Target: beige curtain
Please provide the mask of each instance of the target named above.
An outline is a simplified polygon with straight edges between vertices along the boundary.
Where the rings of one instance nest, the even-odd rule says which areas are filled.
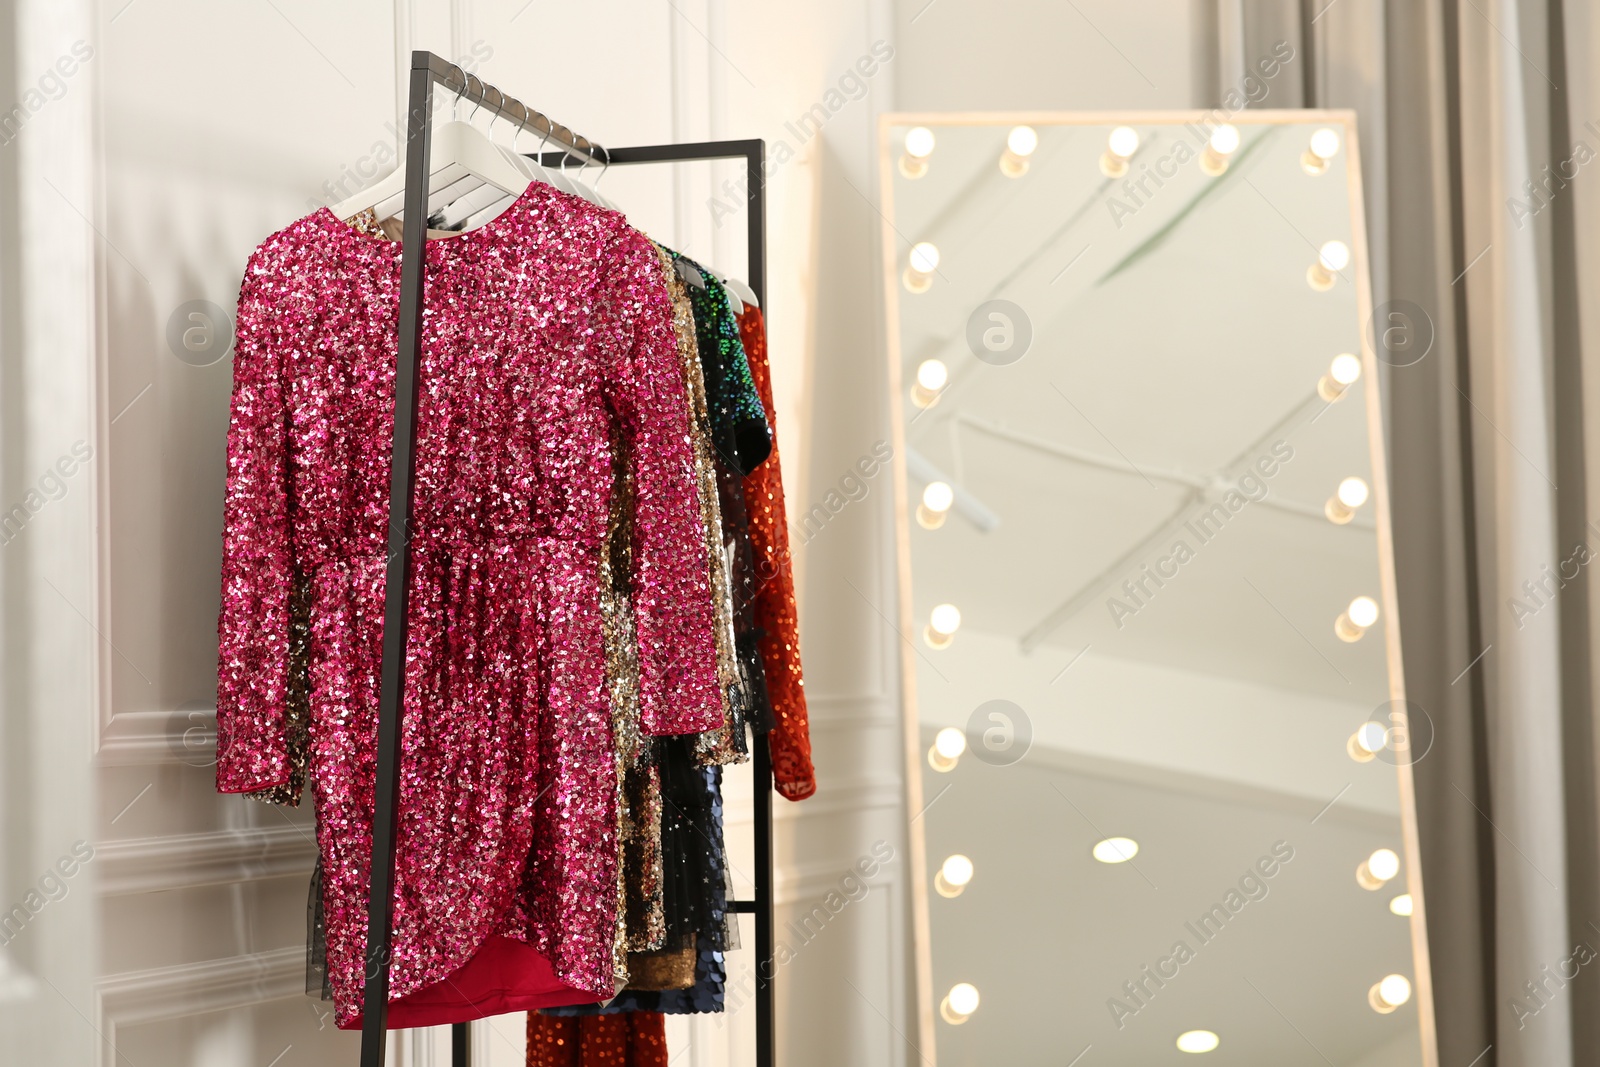
[[[1572,1067],[1600,1063],[1600,838],[1593,659],[1598,634],[1590,573],[1600,561],[1600,261],[1600,103],[1595,80],[1600,20],[1587,0],[1317,0],[1312,9],[1291,3],[1314,66],[1306,104],[1357,109],[1363,136],[1379,301],[1410,301],[1434,339],[1420,362],[1386,369],[1400,614],[1409,695],[1435,726],[1435,743],[1415,768],[1441,1067]]]

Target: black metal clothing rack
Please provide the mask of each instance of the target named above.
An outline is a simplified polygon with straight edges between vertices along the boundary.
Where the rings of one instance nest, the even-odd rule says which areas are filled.
[[[420,357],[433,92],[436,83],[452,94],[540,134],[560,147],[554,158],[619,165],[744,158],[747,169],[749,286],[765,307],[765,204],[763,182],[764,141],[755,139],[607,149],[554,122],[429,51],[412,54],[407,121],[406,179],[402,239],[402,268],[395,394],[379,720],[365,978],[361,1067],[381,1067],[385,1064],[394,863],[397,836],[404,652],[408,636],[405,606],[412,568],[408,534],[412,518],[417,381]],[[775,1061],[773,969],[765,965],[773,956],[771,756],[765,738],[756,738],[752,763],[755,780],[755,899],[731,902],[730,909],[755,916],[756,954],[756,1067],[773,1067]],[[470,1032],[465,1022],[452,1026],[452,1067],[470,1067]]]

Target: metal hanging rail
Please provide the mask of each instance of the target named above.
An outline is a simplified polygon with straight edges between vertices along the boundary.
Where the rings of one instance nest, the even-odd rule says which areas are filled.
[[[405,650],[408,634],[405,606],[412,568],[409,546],[414,486],[418,372],[420,366],[428,187],[434,86],[439,84],[448,92],[549,139],[562,149],[550,158],[620,165],[744,158],[747,167],[748,283],[762,307],[766,308],[766,217],[763,176],[764,142],[758,139],[610,149],[582,137],[431,52],[415,51],[412,57],[407,117],[406,184],[402,239],[402,268],[395,391],[383,639],[367,942],[361,1067],[383,1067],[385,1062],[395,853],[397,841]],[[729,902],[730,911],[754,914],[756,931],[756,1067],[775,1067],[773,967],[763,965],[773,958],[772,776],[767,738],[757,737],[753,743],[755,883],[753,900]],[[452,1032],[452,1067],[469,1067],[471,1058],[469,1026],[458,1022]]]

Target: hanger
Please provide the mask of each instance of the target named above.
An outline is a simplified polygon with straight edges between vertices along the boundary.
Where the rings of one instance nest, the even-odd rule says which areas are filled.
[[[576,186],[565,174],[564,167],[565,155],[563,155],[563,167],[553,170],[546,170],[552,179],[552,184],[561,191],[570,195],[581,196],[581,194]],[[547,146],[550,135],[553,131],[553,125],[543,133],[540,149],[537,154],[541,159]]]
[[[492,134],[495,122],[500,116],[500,109],[496,109],[486,134],[488,140],[502,156],[525,180],[521,190],[510,190],[488,183],[470,191],[449,205],[445,218],[445,229],[471,229],[494,217],[506,202],[512,199],[533,182],[550,183],[546,174],[523,157],[493,141]],[[495,91],[503,109],[506,97],[497,87],[485,87]],[[469,126],[478,109],[474,109],[466,122]]]
[[[705,279],[699,270],[687,260],[680,256],[674,259],[674,265],[679,275],[686,283],[703,290],[707,289]]]
[[[599,199],[601,205],[611,210],[622,213],[620,208],[607,197],[600,193],[598,187],[605,174],[608,170],[610,165],[609,157],[602,165],[602,169],[597,177],[592,190]]]
[[[579,181],[573,181],[577,195],[597,206],[602,206],[593,191]],[[564,153],[560,165],[563,175],[569,155]],[[587,166],[587,159],[580,167],[579,176],[581,177],[582,169]]]
[[[754,307],[759,309],[759,302],[753,290],[744,282],[736,277],[707,266],[706,271],[719,281],[729,293],[747,307]]]
[[[461,197],[460,183],[470,177],[514,196],[524,191],[531,182],[485,135],[467,122],[454,120],[435,129],[432,137],[430,186],[438,195],[430,195],[428,205],[430,214]],[[380,181],[330,209],[336,217],[346,219],[370,207],[381,220],[404,210],[406,164],[402,161],[397,168]],[[436,180],[443,183],[442,188],[435,188]],[[463,72],[464,81],[472,76]]]

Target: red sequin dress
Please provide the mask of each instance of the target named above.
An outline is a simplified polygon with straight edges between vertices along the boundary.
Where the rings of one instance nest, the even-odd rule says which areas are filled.
[[[803,800],[816,792],[799,646],[797,613],[783,487],[776,437],[775,412],[763,319],[760,310],[752,305],[737,317],[751,373],[773,432],[771,456],[744,479],[744,492],[755,564],[757,589],[754,599],[755,621],[761,632],[760,649],[768,694],[775,715],[775,725],[768,737],[777,792],[791,800]]]
[[[633,1012],[624,1014],[581,1017],[551,1018],[534,1013],[529,1015],[526,1059],[526,1067],[668,1067],[668,1054],[665,1036],[664,1015],[652,1012]]]
[[[618,881],[616,771],[599,596],[600,553],[619,469],[632,482],[632,599],[637,639],[639,725],[648,734],[711,730],[722,722],[704,538],[672,304],[654,248],[619,216],[535,182],[498,218],[459,237],[428,242],[416,455],[417,459],[391,980],[391,1026],[423,1025],[609,997],[614,992]],[[324,885],[328,964],[339,1025],[359,1026],[373,801],[400,245],[356,232],[322,209],[266,240],[251,257],[241,291],[228,448],[219,661],[217,786],[223,792],[260,792],[287,784],[295,771],[286,701],[291,685],[291,604],[305,604],[309,749]]]

